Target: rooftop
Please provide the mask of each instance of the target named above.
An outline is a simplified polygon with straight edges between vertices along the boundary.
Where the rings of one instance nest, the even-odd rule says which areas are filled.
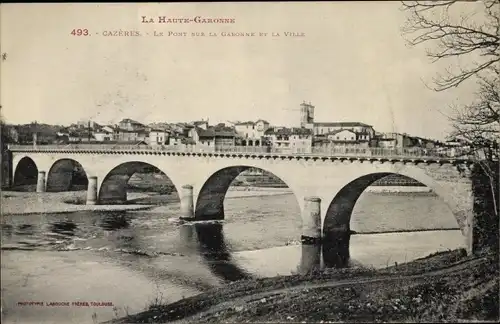
[[[231,128],[227,127],[221,127],[217,128],[215,127],[210,127],[206,130],[199,127],[195,127],[199,137],[212,137],[210,138],[217,137],[232,137],[236,136],[236,135],[235,131]]]
[[[314,126],[334,127],[371,127],[373,126],[364,123],[358,122],[316,122],[315,121]]]
[[[143,125],[143,124],[137,121],[133,120],[129,118],[125,118],[123,119],[118,123],[128,123],[138,125]]]

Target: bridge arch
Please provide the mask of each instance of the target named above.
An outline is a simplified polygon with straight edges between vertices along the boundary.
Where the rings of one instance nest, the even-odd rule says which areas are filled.
[[[224,202],[228,189],[236,178],[243,172],[251,169],[263,171],[268,173],[278,181],[284,184],[290,189],[297,201],[297,205],[301,208],[301,204],[296,191],[284,177],[284,176],[273,170],[272,171],[265,168],[253,165],[242,164],[238,165],[228,166],[214,170],[202,185],[197,197],[195,205],[195,218],[198,220],[219,220],[224,219]]]
[[[178,192],[177,187],[167,173],[154,165],[143,161],[128,161],[120,164],[111,169],[104,177],[99,187],[98,200],[100,204],[123,204],[127,202],[127,190],[133,188],[139,191],[157,191],[161,193],[165,193]],[[138,179],[134,179],[134,184],[129,184],[129,182],[135,174]]]
[[[78,161],[68,158],[60,159],[54,162],[48,172],[46,182],[46,192],[52,192],[71,191],[80,190],[86,190],[88,185],[88,179],[86,171]]]
[[[331,201],[328,206],[323,223],[322,233],[323,239],[323,253],[325,264],[332,266],[341,266],[347,264],[349,257],[349,244],[351,232],[350,226],[352,213],[355,206],[362,193],[371,185],[375,182],[382,179],[387,176],[396,175],[407,177],[420,183],[431,189],[449,208],[461,230],[463,235],[467,235],[467,219],[463,217],[464,211],[453,202],[457,200],[452,196],[447,188],[443,188],[436,180],[429,176],[425,172],[418,170],[410,170],[400,169],[399,172],[391,171],[383,172],[382,170],[357,177],[344,184]]]
[[[38,175],[38,168],[34,160],[27,156],[25,156],[20,159],[15,168],[12,186],[13,186],[13,189],[31,191],[36,191],[36,187]]]

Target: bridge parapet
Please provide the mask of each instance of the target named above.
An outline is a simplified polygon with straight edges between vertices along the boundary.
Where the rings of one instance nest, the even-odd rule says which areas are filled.
[[[277,156],[298,157],[310,157],[315,158],[328,157],[370,159],[391,159],[415,162],[431,160],[436,162],[471,161],[472,157],[465,154],[458,155],[456,150],[430,150],[418,148],[391,149],[379,148],[364,148],[342,147],[323,148],[313,147],[310,152],[300,152],[285,148],[267,147],[225,146],[217,146],[213,147],[194,145],[173,145],[165,146],[133,145],[95,144],[71,144],[67,145],[9,145],[9,150],[16,152],[60,152],[117,153],[132,154],[137,152],[150,154],[171,153],[193,153],[197,154],[218,153],[222,154],[226,153],[258,155],[269,157]]]

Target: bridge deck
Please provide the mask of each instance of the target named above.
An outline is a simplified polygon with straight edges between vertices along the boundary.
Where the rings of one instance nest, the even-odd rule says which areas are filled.
[[[83,152],[97,154],[140,154],[167,155],[228,156],[253,156],[271,158],[323,158],[369,160],[435,161],[440,162],[450,162],[458,160],[462,162],[473,159],[468,155],[461,154],[456,150],[442,150],[414,148],[397,149],[336,147],[332,148],[312,148],[311,152],[304,153],[282,148],[234,146],[228,147],[213,147],[186,145],[156,146],[138,145],[121,145],[105,144],[101,145],[89,144],[71,144],[69,145],[9,145],[9,150],[13,152],[33,152],[62,153]]]

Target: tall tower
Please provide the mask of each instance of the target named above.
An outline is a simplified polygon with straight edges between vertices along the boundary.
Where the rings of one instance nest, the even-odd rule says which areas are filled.
[[[314,123],[314,109],[315,107],[309,103],[303,102],[300,106],[300,127],[305,128],[309,125]]]

